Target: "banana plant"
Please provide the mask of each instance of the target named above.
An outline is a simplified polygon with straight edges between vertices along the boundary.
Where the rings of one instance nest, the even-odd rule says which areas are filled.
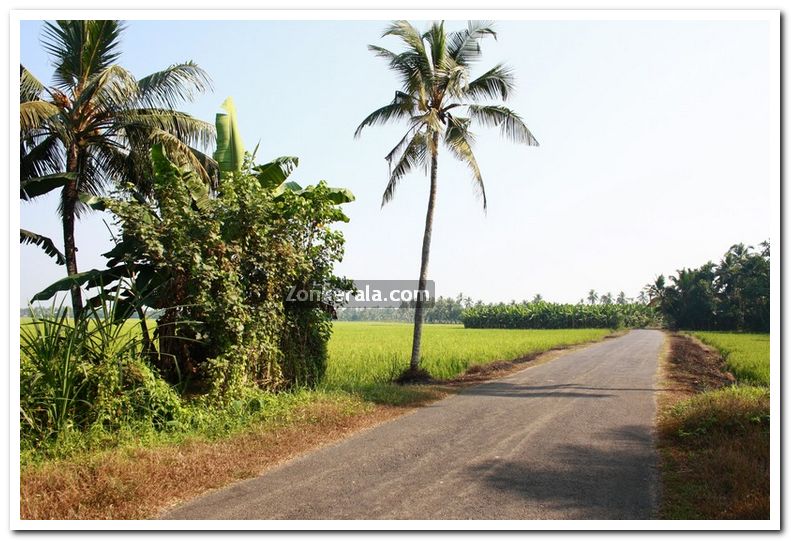
[[[245,150],[239,127],[236,109],[232,97],[228,97],[221,105],[224,112],[217,113],[215,121],[217,137],[216,141],[217,147],[213,156],[218,165],[221,175],[239,173],[244,166]],[[272,190],[275,198],[287,191],[295,192],[300,195],[307,195],[314,189],[310,186],[303,188],[300,184],[287,180],[299,164],[299,158],[292,156],[281,156],[265,164],[252,166],[252,172],[263,188]],[[331,188],[331,196],[336,205],[354,201],[354,196],[350,190],[343,188]],[[252,154],[253,158],[257,152],[258,145]]]

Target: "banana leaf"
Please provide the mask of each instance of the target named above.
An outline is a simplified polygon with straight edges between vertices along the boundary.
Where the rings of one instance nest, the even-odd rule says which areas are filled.
[[[228,97],[221,106],[227,113],[217,113],[215,122],[217,137],[216,136],[217,148],[213,155],[214,159],[217,163],[221,172],[226,173],[237,172],[241,170],[244,158],[244,146],[239,132],[236,111],[232,98]]]
[[[298,165],[299,161],[297,157],[287,156],[282,156],[266,164],[260,165],[254,168],[255,174],[263,188],[271,189],[276,187],[283,183]]]

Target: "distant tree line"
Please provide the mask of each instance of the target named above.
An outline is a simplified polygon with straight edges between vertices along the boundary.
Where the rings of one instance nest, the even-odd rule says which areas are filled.
[[[462,320],[466,328],[548,329],[555,328],[610,328],[655,326],[661,324],[661,317],[654,307],[642,303],[608,304],[568,304],[550,303],[541,301],[505,304],[480,304],[465,310],[462,316]]]
[[[759,244],[759,249],[741,244],[733,245],[724,255],[718,265],[710,261],[698,268],[681,269],[668,279],[662,274],[644,289],[650,300],[649,304],[658,308],[669,327],[696,330],[722,330],[769,331],[770,281],[770,250],[769,241]]]
[[[344,321],[389,321],[414,323],[415,302],[404,302],[398,307],[367,308],[355,307],[346,307],[338,310],[338,319]],[[472,299],[461,294],[454,297],[438,297],[433,304],[424,308],[424,322],[429,323],[460,323],[463,310],[473,305]]]

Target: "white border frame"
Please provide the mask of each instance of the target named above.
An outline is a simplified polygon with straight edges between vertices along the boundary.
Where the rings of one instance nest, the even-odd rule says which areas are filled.
[[[770,95],[770,135],[770,186],[772,197],[771,323],[770,328],[771,458],[770,519],[762,521],[725,521],[599,520],[585,521],[563,520],[489,520],[473,521],[451,520],[337,520],[180,521],[142,520],[79,521],[75,520],[34,521],[19,519],[19,500],[20,478],[18,421],[19,417],[19,365],[14,360],[19,358],[19,301],[14,288],[20,277],[20,251],[14,232],[18,229],[20,209],[17,200],[19,172],[19,162],[10,158],[9,207],[9,325],[10,477],[9,481],[10,525],[13,530],[238,530],[252,529],[257,530],[779,530],[781,525],[780,472],[781,329],[780,266],[781,255],[780,84],[780,10],[502,10],[481,9],[373,10],[131,10],[127,9],[43,10],[11,10],[10,15],[10,38],[9,157],[13,156],[19,128],[18,79],[13,74],[20,61],[20,21],[25,20],[43,20],[77,18],[114,18],[128,20],[376,20],[407,19],[420,20],[443,19],[454,20],[477,19],[547,21],[641,21],[652,20],[675,21],[697,20],[714,21],[765,21],[769,23]]]

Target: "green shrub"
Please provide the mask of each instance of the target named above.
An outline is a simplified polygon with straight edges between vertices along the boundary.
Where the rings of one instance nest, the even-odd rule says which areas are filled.
[[[73,321],[67,318],[66,309],[53,309],[48,315],[36,316],[22,326],[20,340],[20,390],[21,426],[23,446],[32,447],[46,446],[80,431],[116,430],[125,425],[138,422],[161,430],[176,421],[182,412],[181,402],[177,393],[153,371],[144,358],[139,334],[123,323],[114,322],[113,306],[105,304],[97,308],[87,308],[83,316]]]

